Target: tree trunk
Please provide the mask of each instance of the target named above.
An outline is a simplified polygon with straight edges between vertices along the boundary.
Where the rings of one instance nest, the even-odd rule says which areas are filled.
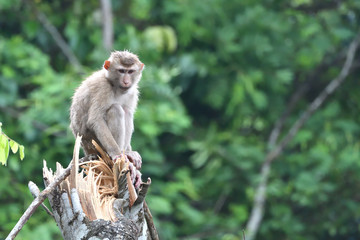
[[[98,160],[89,161],[79,164],[78,154],[80,145],[76,143],[71,172],[68,178],[63,181],[57,188],[48,195],[49,200],[55,220],[62,233],[65,240],[92,239],[158,239],[157,233],[152,221],[151,215],[144,200],[151,180],[141,184],[140,188],[136,191],[130,179],[129,167],[129,163],[125,155],[118,159],[113,163],[104,152],[99,151],[101,155]],[[43,176],[46,187],[53,182],[65,169],[59,164],[57,164],[55,173],[48,169],[44,160]],[[84,169],[79,173],[80,167]]]

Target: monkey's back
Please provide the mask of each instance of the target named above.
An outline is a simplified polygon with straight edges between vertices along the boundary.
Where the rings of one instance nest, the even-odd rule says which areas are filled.
[[[105,77],[102,71],[97,71],[84,80],[78,88],[76,89],[72,99],[72,103],[70,109],[70,127],[72,131],[75,136],[78,134],[82,136],[87,134],[86,122],[87,123],[89,116],[89,110],[92,103],[97,100],[91,100],[97,97],[97,95],[102,95],[105,97],[106,95],[104,87],[101,81],[105,79]]]

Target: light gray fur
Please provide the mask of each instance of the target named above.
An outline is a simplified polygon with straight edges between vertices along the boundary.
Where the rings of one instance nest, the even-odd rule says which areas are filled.
[[[120,52],[113,52],[108,60],[112,63],[107,71],[105,68],[94,73],[83,81],[74,94],[70,111],[71,128],[74,135],[79,134],[82,138],[82,145],[86,155],[97,153],[91,142],[93,138],[112,158],[118,155],[123,151],[131,151],[131,139],[134,128],[133,118],[137,105],[139,96],[138,83],[141,79],[143,66],[137,56],[126,51]],[[121,82],[125,77],[119,73],[119,68],[132,69],[136,70],[130,77],[132,84],[130,88],[125,90],[121,88]],[[134,65],[123,65],[124,59],[126,64],[134,60]],[[129,74],[126,78],[129,79]]]

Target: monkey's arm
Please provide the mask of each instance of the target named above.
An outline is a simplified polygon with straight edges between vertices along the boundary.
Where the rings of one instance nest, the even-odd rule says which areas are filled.
[[[134,115],[133,111],[130,111],[129,108],[125,107],[124,106],[125,118],[125,150],[128,151],[132,151],[131,144],[131,140],[134,129],[133,116]]]
[[[121,153],[121,150],[115,140],[103,117],[103,115],[99,114],[99,109],[93,106],[89,110],[89,116],[88,120],[86,124],[87,128],[92,130],[97,138],[110,156],[112,158],[114,158]]]
[[[134,126],[133,119],[134,111],[129,109],[135,109],[136,107],[137,106],[133,106],[131,107],[124,107],[125,117],[125,149],[126,149],[125,153],[128,157],[131,162],[133,163],[136,168],[137,169],[141,169],[142,161],[142,159],[140,155],[137,151],[132,151],[131,142],[132,135],[134,130]]]

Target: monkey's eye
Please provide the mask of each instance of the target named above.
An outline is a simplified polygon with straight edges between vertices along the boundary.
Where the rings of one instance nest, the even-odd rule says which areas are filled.
[[[121,73],[125,73],[125,69],[119,69],[120,74]]]
[[[135,71],[133,70],[128,70],[128,73],[131,74]]]

